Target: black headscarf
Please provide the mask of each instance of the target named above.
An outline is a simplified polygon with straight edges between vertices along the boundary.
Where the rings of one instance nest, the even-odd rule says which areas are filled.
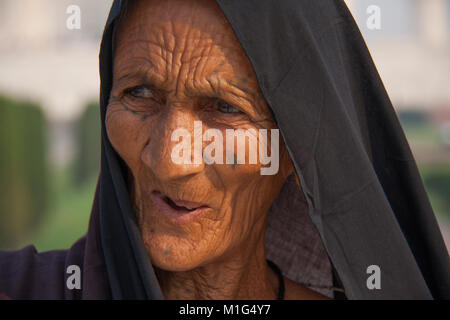
[[[277,203],[284,202],[291,206],[290,214],[300,216],[303,208],[315,229],[320,245],[310,250],[309,260],[324,254],[328,261],[315,267],[334,275],[330,288],[341,285],[348,299],[407,299],[450,298],[450,271],[449,258],[416,165],[398,120],[361,35],[343,0],[281,0],[217,0],[254,68],[260,88],[273,113],[300,180],[301,189],[286,185]],[[126,166],[113,149],[105,131],[105,115],[112,83],[115,26],[125,1],[115,0],[104,32],[100,55],[102,140],[101,174],[98,193],[101,243],[112,297],[116,299],[163,299],[162,293],[142,241],[128,196],[125,180]],[[302,260],[279,257],[286,265],[285,273],[294,275],[310,272],[312,276],[303,279],[314,281],[314,267]],[[381,273],[381,290],[367,288],[367,268],[370,264],[379,266]],[[269,235],[272,251],[289,243],[278,238],[275,221]],[[288,234],[290,242],[299,244],[300,233]],[[301,270],[302,263],[308,265],[309,270]],[[295,251],[284,248],[294,256]]]

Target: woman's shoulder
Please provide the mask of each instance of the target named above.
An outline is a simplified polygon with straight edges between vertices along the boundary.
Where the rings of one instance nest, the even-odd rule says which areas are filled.
[[[66,250],[55,250],[39,253],[33,245],[29,245],[19,250],[9,251],[0,251],[0,299],[60,299],[64,297],[65,273],[66,266],[69,261],[81,260],[75,258],[83,255],[76,254],[83,246],[74,246],[70,249]]]
[[[285,300],[330,300],[332,299],[312,290],[285,277],[284,276],[285,288]]]

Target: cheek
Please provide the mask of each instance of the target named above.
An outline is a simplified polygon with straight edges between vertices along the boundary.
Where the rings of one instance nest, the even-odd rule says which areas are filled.
[[[212,164],[221,177],[225,185],[229,187],[235,185],[240,185],[255,181],[259,182],[271,180],[278,175],[278,170],[274,170],[273,174],[269,175],[263,175],[264,172],[263,168],[273,167],[278,169],[279,165],[279,147],[277,152],[271,152],[271,134],[269,129],[267,136],[263,134],[267,139],[264,143],[264,139],[260,140],[260,133],[259,128],[249,124],[246,126],[241,126],[238,128],[233,128],[236,133],[238,129],[243,131],[248,135],[241,135],[239,138],[232,138],[232,135],[227,136],[226,129],[220,130],[222,138],[222,164],[215,162]],[[264,164],[261,163],[260,144],[261,144],[265,160]],[[211,142],[204,142],[203,148],[207,147]],[[235,143],[229,143],[233,139]],[[207,156],[212,153],[208,152]],[[234,148],[230,147],[234,144]],[[231,161],[230,164],[227,160]]]
[[[270,207],[273,201],[276,197],[284,181],[285,177],[284,171],[278,170],[274,175],[262,175],[261,169],[269,167],[272,163],[264,165],[260,163],[259,151],[259,141],[257,137],[255,140],[256,147],[252,149],[248,140],[246,138],[246,144],[240,144],[241,152],[245,154],[245,164],[235,164],[213,164],[214,169],[224,186],[227,194],[225,205],[233,208],[231,212],[234,223],[231,229],[238,228],[239,232],[234,233],[244,237],[252,227],[256,220],[260,218]],[[257,164],[249,164],[249,158],[252,153],[256,153]],[[226,156],[226,140],[224,131],[223,152],[225,162]],[[280,160],[280,155],[278,152],[277,155],[273,154],[272,161]],[[234,156],[236,161],[236,156],[239,151],[235,142]],[[267,144],[270,146],[270,136]],[[255,129],[257,136],[259,130]]]
[[[131,169],[139,161],[142,150],[148,140],[148,136],[145,134],[144,123],[139,116],[135,115],[128,111],[115,106],[108,106],[107,116],[106,114],[105,124],[108,136],[111,143],[114,148],[121,157],[128,165]]]

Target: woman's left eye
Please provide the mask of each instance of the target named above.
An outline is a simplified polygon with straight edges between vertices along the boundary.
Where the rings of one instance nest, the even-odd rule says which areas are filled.
[[[216,105],[217,108],[220,112],[225,113],[241,113],[241,111],[236,107],[227,103],[223,102],[218,102]]]
[[[154,97],[152,90],[145,86],[139,86],[129,89],[128,92],[129,94],[134,97],[137,98],[149,99]]]

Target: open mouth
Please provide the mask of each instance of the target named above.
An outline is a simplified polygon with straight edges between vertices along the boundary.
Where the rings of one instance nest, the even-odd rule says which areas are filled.
[[[175,219],[178,222],[187,222],[188,216],[194,218],[194,217],[210,208],[210,207],[206,205],[201,203],[184,200],[179,200],[173,199],[162,193],[158,191],[152,191],[151,194],[151,198],[154,204],[159,210],[159,211],[167,216],[171,219]]]
[[[190,212],[191,212],[201,207],[203,207],[202,205],[198,205],[192,204],[190,205],[186,203],[182,203],[186,201],[178,201],[176,202],[174,201],[170,198],[166,196],[164,196],[164,200],[174,209],[180,211],[182,211],[186,210]],[[179,205],[176,204],[179,203]]]

